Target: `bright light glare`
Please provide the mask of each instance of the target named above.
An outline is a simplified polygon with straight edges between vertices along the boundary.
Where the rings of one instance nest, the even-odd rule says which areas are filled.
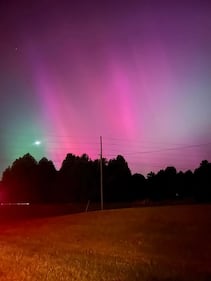
[[[28,206],[31,204],[28,202],[4,202],[0,203],[1,206]]]
[[[34,146],[35,145],[39,146],[41,143],[42,142],[38,140],[34,142]]]

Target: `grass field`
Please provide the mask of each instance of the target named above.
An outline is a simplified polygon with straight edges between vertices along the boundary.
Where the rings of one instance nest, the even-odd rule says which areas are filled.
[[[38,281],[50,280],[99,281],[103,280],[114,281],[187,281],[191,280],[202,281],[211,281],[211,205],[191,205],[189,206],[176,206],[135,208],[83,213],[54,217],[34,219],[5,223],[5,215],[0,217],[0,280],[33,280]]]

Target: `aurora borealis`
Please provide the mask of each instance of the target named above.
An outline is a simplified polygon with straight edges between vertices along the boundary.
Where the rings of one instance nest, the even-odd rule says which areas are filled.
[[[57,169],[68,152],[78,155],[86,152],[92,159],[99,158],[99,137],[103,136],[103,156],[109,159],[121,154],[125,157],[133,173],[138,172],[145,175],[151,171],[157,171],[171,164],[179,170],[195,169],[203,159],[211,160],[211,32],[211,3],[207,1],[92,1],[24,1],[1,1],[0,8],[0,108],[1,112],[0,133],[0,168],[1,172],[17,158],[29,152],[38,160],[44,156],[53,161]]]

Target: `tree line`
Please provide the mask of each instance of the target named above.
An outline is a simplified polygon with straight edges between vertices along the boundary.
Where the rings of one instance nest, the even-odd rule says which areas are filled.
[[[3,172],[1,186],[1,202],[20,202],[43,203],[70,203],[68,202],[80,203],[89,201],[96,202],[100,202],[100,165],[99,160],[91,160],[87,154],[83,154],[81,157],[68,153],[62,163],[61,167],[58,171],[51,160],[44,158],[37,162],[29,153],[17,159]],[[141,174],[132,174],[124,157],[119,154],[116,158],[108,160],[104,158],[102,159],[103,173],[103,189],[105,202],[130,202],[146,200],[155,201],[169,200],[188,199],[204,202],[211,202],[211,164],[206,160],[202,161],[199,167],[193,172],[189,170],[185,172],[177,171],[175,167],[169,167],[156,173],[151,172],[145,177]]]

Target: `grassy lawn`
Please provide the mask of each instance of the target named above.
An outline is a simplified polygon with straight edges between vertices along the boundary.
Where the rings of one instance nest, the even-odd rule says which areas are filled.
[[[34,219],[6,224],[2,221],[0,228],[0,280],[33,280],[37,281],[52,280],[99,281],[103,280],[114,281],[187,281],[191,280],[202,281],[211,281],[211,205],[194,205],[188,206],[153,207],[111,210],[76,214],[46,218]]]

